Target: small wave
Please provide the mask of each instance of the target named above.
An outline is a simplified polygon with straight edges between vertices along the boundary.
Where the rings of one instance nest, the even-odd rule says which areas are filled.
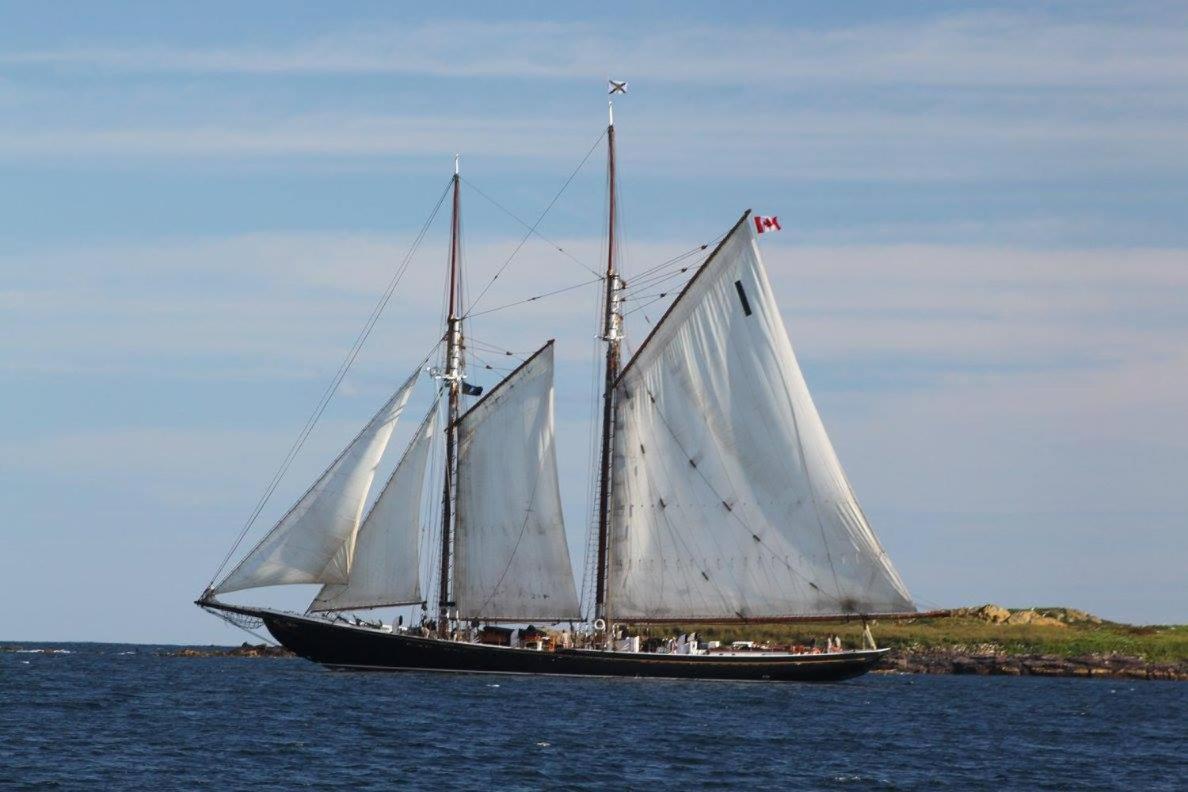
[[[72,654],[72,650],[58,649],[35,648],[33,649],[19,649],[14,653],[50,654]]]
[[[543,747],[541,748],[550,747],[550,743],[546,741],[538,741],[536,744],[537,747]]]

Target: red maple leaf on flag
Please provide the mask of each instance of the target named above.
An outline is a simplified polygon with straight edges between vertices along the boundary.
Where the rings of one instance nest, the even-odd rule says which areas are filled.
[[[757,234],[761,234],[770,231],[777,231],[782,230],[777,216],[760,216],[756,215],[754,218]]]

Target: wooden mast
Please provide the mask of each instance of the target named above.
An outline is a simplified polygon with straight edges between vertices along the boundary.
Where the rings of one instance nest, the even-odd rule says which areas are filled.
[[[608,104],[607,150],[608,154],[608,210],[607,233],[607,264],[605,276],[603,339],[606,343],[606,351],[599,472],[599,494],[597,531],[598,551],[596,575],[595,618],[606,620],[606,578],[608,547],[610,498],[612,481],[611,463],[614,413],[614,386],[617,379],[620,362],[621,316],[618,311],[619,293],[622,287],[617,271],[616,223],[617,219],[616,190],[615,133],[612,100]]]
[[[451,606],[450,593],[453,488],[455,483],[456,423],[459,411],[461,379],[462,335],[459,313],[459,272],[461,264],[460,237],[460,193],[459,157],[456,157],[452,187],[453,191],[449,262],[449,295],[446,337],[446,366],[442,377],[448,386],[447,415],[445,438],[445,465],[442,500],[442,518],[437,629],[440,635],[448,634],[449,610]]]

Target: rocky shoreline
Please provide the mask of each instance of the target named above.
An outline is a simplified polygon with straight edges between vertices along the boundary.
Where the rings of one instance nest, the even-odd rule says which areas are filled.
[[[1000,651],[973,651],[959,648],[914,650],[894,648],[873,673],[950,674],[1132,679],[1151,680],[1188,681],[1188,663],[1152,663],[1142,658],[1116,655],[1069,657],[1046,654],[1010,654]]]
[[[264,644],[250,644],[246,642],[237,647],[226,647],[212,646],[200,648],[194,647],[185,647],[169,651],[159,652],[159,656],[191,658],[224,657],[255,658],[291,658],[296,656],[293,652],[280,646],[271,646]]]

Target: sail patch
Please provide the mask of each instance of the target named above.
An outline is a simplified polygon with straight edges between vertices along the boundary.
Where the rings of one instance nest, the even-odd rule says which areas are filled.
[[[736,280],[734,284],[736,288],[742,307],[746,316],[752,315],[752,310],[743,286],[740,280]]]

